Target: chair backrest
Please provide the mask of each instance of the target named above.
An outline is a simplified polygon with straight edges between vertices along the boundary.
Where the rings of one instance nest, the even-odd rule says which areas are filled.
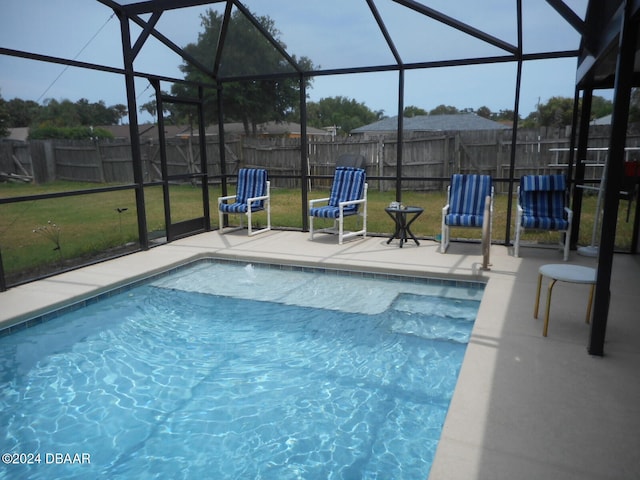
[[[247,204],[247,199],[266,195],[267,183],[267,171],[264,169],[240,169],[238,172],[238,177],[236,195],[236,203]],[[258,206],[262,206],[264,202],[260,201]]]
[[[525,217],[550,218],[564,218],[566,180],[564,175],[559,174],[557,175],[526,175],[520,178],[520,202]]]
[[[364,169],[353,168],[349,167],[337,167],[335,173],[332,187],[328,204],[329,206],[338,207],[340,202],[356,200],[362,199],[364,192],[364,186],[366,182],[366,173]],[[355,209],[359,207],[356,204]]]
[[[453,174],[451,180],[451,185],[449,193],[449,206],[451,214],[455,214],[484,216],[485,198],[491,195],[492,185],[492,178],[488,175],[460,174]]]

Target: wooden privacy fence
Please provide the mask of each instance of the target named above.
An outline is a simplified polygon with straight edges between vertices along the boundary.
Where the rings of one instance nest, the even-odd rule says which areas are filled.
[[[509,179],[511,156],[511,129],[463,132],[414,132],[406,135],[403,142],[402,165],[403,188],[414,190],[436,190],[445,188],[451,173],[481,173],[504,179]],[[0,172],[31,175],[37,183],[60,180],[118,184],[133,183],[133,173],[130,143],[120,141],[49,141],[0,142]],[[309,140],[307,155],[309,176],[328,176],[311,180],[310,187],[329,187],[338,154],[349,153],[363,155],[368,176],[382,178],[370,180],[370,188],[386,191],[395,188],[398,148],[396,135],[381,135],[369,137],[357,136],[332,140]],[[266,168],[270,173],[273,188],[299,188],[302,168],[300,139],[279,137],[273,138],[236,137],[225,140],[226,173],[234,175],[240,167]],[[570,140],[564,129],[521,130],[517,134],[514,179],[526,174],[554,173],[566,169]],[[166,145],[168,175],[175,176],[200,172],[200,153],[198,137],[168,139]],[[609,126],[591,127],[586,177],[595,180],[600,179],[609,140]],[[150,182],[162,179],[160,148],[156,140],[141,144],[144,180]],[[206,137],[207,169],[213,183],[218,182],[221,171],[218,137]],[[627,147],[637,147],[640,143],[640,135],[632,133],[628,137]],[[497,183],[498,191],[506,191],[506,186]]]

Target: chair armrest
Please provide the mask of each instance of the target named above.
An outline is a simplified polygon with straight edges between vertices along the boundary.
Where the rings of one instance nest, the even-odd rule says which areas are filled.
[[[328,202],[330,198],[331,197],[325,197],[327,198],[322,198],[310,200],[309,203],[310,208],[317,203],[324,202]]]
[[[493,213],[493,208],[492,197],[488,195],[488,196],[485,197],[485,205],[483,213],[483,224],[484,226],[484,222],[489,221],[491,220],[490,216],[491,217]]]
[[[516,229],[520,226],[523,218],[524,210],[522,206],[518,203],[517,205],[516,218]]]
[[[260,201],[267,200],[270,198],[269,195],[265,195],[263,196],[248,198],[247,200],[247,204],[249,207],[253,204],[252,203]]]
[[[269,199],[269,195],[266,195],[262,196],[249,198],[247,199],[247,203],[252,203],[252,202],[264,200]]]
[[[447,214],[449,210],[450,206],[450,204],[446,204],[442,209],[442,212],[443,216]]]
[[[566,207],[564,207],[564,210],[567,215],[567,219],[570,221],[572,220],[573,214],[572,210],[570,208]]]
[[[349,201],[339,202],[339,207],[341,207],[358,204],[364,203],[366,202],[366,198],[361,199]]]
[[[220,204],[224,201],[225,201],[237,198],[236,197],[236,195],[230,195],[228,196],[218,197],[218,204]]]

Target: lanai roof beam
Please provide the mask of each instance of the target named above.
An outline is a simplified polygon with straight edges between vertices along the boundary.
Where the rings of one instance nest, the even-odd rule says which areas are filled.
[[[515,55],[519,52],[517,47],[464,23],[413,0],[392,0],[395,2],[431,18],[472,36],[511,53]]]

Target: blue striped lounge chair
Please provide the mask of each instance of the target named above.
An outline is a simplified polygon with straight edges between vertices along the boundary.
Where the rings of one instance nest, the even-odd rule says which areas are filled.
[[[218,198],[219,222],[219,227],[222,232],[224,224],[224,214],[240,214],[240,226],[237,228],[243,228],[243,218],[246,214],[248,225],[248,235],[250,236],[271,230],[270,207],[270,183],[267,178],[267,171],[263,169],[240,169],[238,172],[236,194]],[[267,222],[266,227],[253,231],[252,215],[258,212],[266,210]]]
[[[313,241],[315,233],[338,233],[338,243],[342,244],[344,239],[350,238],[359,235],[366,237],[367,193],[366,173],[364,169],[349,167],[337,167],[334,176],[331,192],[329,197],[317,199],[309,201],[309,214],[310,236]],[[356,215],[362,218],[362,228],[356,231],[344,232],[344,217]],[[334,219],[333,227],[314,230],[314,218]],[[327,204],[320,206],[321,202]]]
[[[449,227],[483,228],[483,251],[490,247],[494,192],[491,175],[455,174],[451,176],[451,181],[447,195],[448,203],[442,209],[441,253],[445,253],[449,245],[450,239]]]
[[[521,236],[526,228],[532,229],[564,232],[564,261],[568,261],[569,253],[570,232],[573,213],[565,204],[566,184],[565,175],[559,175],[526,175],[521,178],[518,190],[518,200],[516,224],[516,235],[514,253],[518,258]]]

